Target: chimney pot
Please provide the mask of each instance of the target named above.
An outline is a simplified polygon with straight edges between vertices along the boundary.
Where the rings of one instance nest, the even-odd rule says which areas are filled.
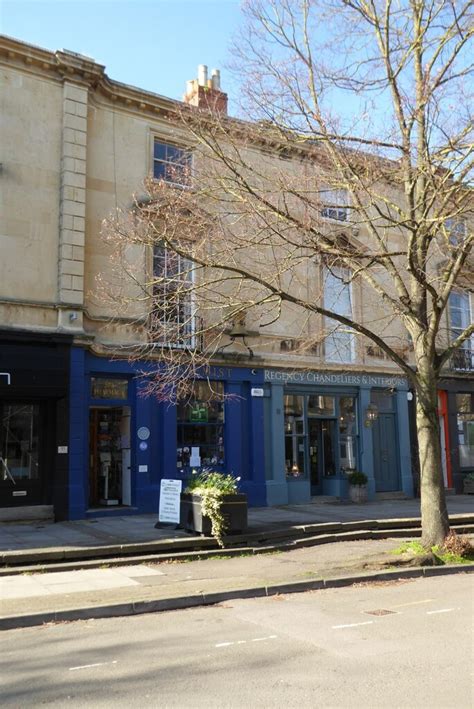
[[[208,76],[208,68],[205,64],[200,64],[198,67],[198,84],[201,86],[207,86]]]
[[[216,69],[212,69],[211,76],[211,80],[212,88],[215,90],[220,90],[220,70]]]

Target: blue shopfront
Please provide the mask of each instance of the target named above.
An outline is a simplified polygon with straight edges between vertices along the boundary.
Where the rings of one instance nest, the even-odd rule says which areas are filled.
[[[183,479],[183,485],[194,469],[205,467],[231,472],[241,478],[241,490],[247,493],[250,506],[266,506],[266,488],[263,440],[264,434],[264,399],[262,395],[263,370],[221,366],[209,367],[202,381],[196,384],[194,395],[186,403],[172,405],[145,394],[147,382],[142,372],[158,371],[159,366],[97,356],[85,349],[74,347],[71,354],[69,475],[69,519],[80,519],[91,516],[158,513],[160,484],[162,478]]]
[[[347,474],[356,470],[364,472],[368,478],[369,499],[373,499],[376,493],[402,492],[410,498],[413,494],[413,482],[410,454],[408,416],[408,396],[406,380],[398,376],[364,373],[349,373],[268,369],[263,372],[265,398],[265,453],[267,500],[268,505],[309,502],[312,497],[323,495],[345,498],[348,494]]]

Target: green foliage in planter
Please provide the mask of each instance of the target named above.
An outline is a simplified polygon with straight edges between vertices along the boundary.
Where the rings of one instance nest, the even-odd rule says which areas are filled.
[[[358,486],[362,486],[367,484],[368,480],[367,476],[363,472],[355,471],[347,475],[348,480],[350,485]]]
[[[224,547],[223,538],[227,530],[227,526],[226,521],[221,511],[223,499],[226,495],[238,494],[238,483],[241,479],[235,477],[231,474],[226,474],[208,469],[204,469],[199,473],[193,470],[193,476],[188,483],[184,493],[198,494],[201,498],[201,505],[202,515],[208,517],[211,521],[211,532],[218,542],[219,546]]]
[[[465,474],[464,481],[465,481],[474,483],[474,473],[470,473],[466,475]]]

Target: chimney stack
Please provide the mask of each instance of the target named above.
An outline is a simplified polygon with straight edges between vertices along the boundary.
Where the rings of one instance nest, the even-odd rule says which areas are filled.
[[[199,108],[217,112],[227,116],[227,109],[228,99],[227,94],[221,91],[220,84],[220,71],[217,69],[212,69],[210,79],[208,79],[208,67],[202,64],[198,66],[197,78],[186,82],[186,93],[183,98],[184,102],[188,104]]]

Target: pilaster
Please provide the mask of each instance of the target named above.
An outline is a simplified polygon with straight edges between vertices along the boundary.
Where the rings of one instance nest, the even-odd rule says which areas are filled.
[[[84,260],[85,238],[86,196],[86,163],[88,91],[87,87],[65,80],[63,87],[63,118],[60,197],[60,223],[58,289],[59,303],[65,306],[66,310],[59,313],[60,325],[77,328],[82,326],[82,315],[81,308],[84,302]]]

